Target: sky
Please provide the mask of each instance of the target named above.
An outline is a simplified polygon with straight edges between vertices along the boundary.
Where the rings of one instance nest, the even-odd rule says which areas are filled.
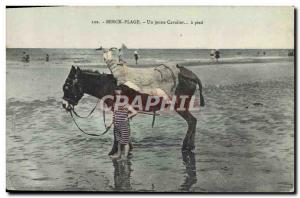
[[[294,48],[294,7],[208,7],[190,6],[178,7],[174,6],[146,7],[76,7],[14,8],[6,9],[6,48],[96,48],[100,46],[107,47],[120,47],[123,42],[129,48],[199,48],[212,49],[259,48]],[[107,24],[105,20],[139,20],[142,24]],[[146,24],[147,20],[164,22],[171,21],[181,21],[187,24]],[[204,24],[190,24],[197,21]],[[99,24],[92,23],[92,21],[99,21]]]

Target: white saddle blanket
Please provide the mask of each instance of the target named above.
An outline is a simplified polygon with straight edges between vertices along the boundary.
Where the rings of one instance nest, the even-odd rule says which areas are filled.
[[[165,99],[170,99],[174,94],[176,87],[178,83],[178,77],[179,69],[174,65],[160,65],[155,67],[147,68],[133,68],[129,67],[124,64],[118,64],[111,62],[108,66],[115,78],[117,79],[118,85],[124,84],[133,89],[137,91],[151,95],[162,97]]]

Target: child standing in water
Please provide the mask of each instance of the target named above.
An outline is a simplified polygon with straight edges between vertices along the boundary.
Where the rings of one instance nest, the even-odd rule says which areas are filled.
[[[114,125],[114,134],[116,139],[118,143],[118,149],[117,154],[111,155],[109,156],[113,159],[117,159],[121,157],[122,151],[123,149],[124,153],[124,158],[127,159],[130,147],[129,148],[130,138],[130,130],[129,119],[137,115],[137,111],[131,106],[127,104],[121,106],[117,104],[115,104],[113,115],[113,120],[111,124],[108,126]],[[118,87],[115,91],[116,97],[120,96],[122,92]]]

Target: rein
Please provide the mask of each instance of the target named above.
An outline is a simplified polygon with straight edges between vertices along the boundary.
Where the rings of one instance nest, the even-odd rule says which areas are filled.
[[[82,129],[80,128],[75,119],[72,113],[72,111],[70,111],[70,114],[75,124],[80,131],[85,134],[91,136],[101,136],[107,133],[111,127],[107,127],[105,131],[103,132],[101,133],[103,134],[94,134],[86,132]]]
[[[101,134],[97,134],[89,133],[80,128],[73,115],[73,114],[79,118],[87,118],[92,115],[92,114],[95,110],[100,100],[99,98],[96,104],[92,110],[91,110],[89,114],[85,116],[81,116],[76,112],[74,108],[71,109],[70,114],[75,124],[80,131],[87,135],[94,136],[99,136],[103,135],[107,133],[111,127],[107,127],[105,131]],[[105,118],[105,112],[103,109],[103,118],[104,124],[106,127]]]
[[[95,110],[100,100],[99,98],[96,104],[92,110],[91,110],[89,114],[85,116],[81,116],[75,111],[75,107],[72,108],[73,113],[78,117],[81,118],[88,118]]]

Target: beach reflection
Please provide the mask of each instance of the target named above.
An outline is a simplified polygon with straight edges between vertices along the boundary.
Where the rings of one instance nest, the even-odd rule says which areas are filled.
[[[186,168],[186,176],[184,181],[181,185],[179,190],[182,191],[190,191],[191,186],[197,183],[196,168],[195,156],[193,152],[189,151],[182,151],[182,154],[183,162]]]
[[[126,159],[128,160],[112,160],[114,168],[114,190],[117,191],[131,191],[132,189],[130,181],[131,173],[132,169],[131,168],[132,163],[131,163],[130,159]]]

